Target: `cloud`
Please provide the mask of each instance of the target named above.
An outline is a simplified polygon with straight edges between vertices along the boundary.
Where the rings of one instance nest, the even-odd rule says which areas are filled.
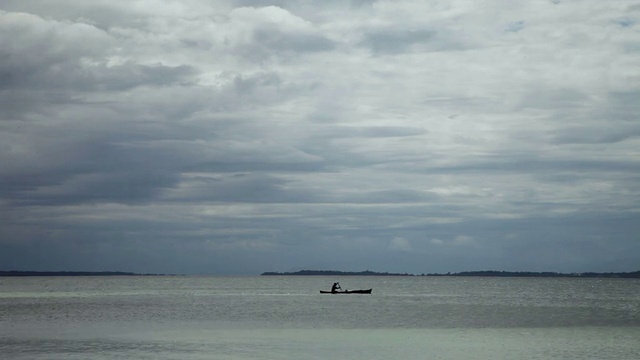
[[[109,269],[147,272],[250,273],[310,266],[422,273],[485,269],[560,271],[635,271],[640,257],[637,246],[639,190],[637,45],[633,2],[624,0],[615,6],[600,1],[499,4],[398,1],[305,2],[222,1],[213,6],[209,1],[62,1],[6,0],[0,9],[0,102],[0,264],[8,269]]]
[[[525,26],[525,22],[523,21],[515,21],[517,22],[512,22],[506,25],[506,31],[511,32],[517,32],[522,30]]]
[[[0,15],[0,30],[7,35],[0,40],[1,51],[0,55],[4,59],[0,69],[0,76],[4,88],[15,88],[25,84],[38,85],[41,80],[46,81],[50,79],[65,80],[67,76],[74,76],[80,61],[84,57],[88,57],[104,55],[112,43],[110,37],[104,32],[90,25],[82,23],[72,23],[47,20],[34,15],[22,13],[10,13],[2,11]]]
[[[364,45],[371,48],[374,54],[395,53],[399,53],[407,51],[412,45],[429,43],[438,34],[434,31],[425,29],[419,30],[408,29],[410,30],[398,29],[381,29],[367,33],[362,43]]]
[[[389,243],[389,249],[394,251],[398,251],[411,252],[413,249],[410,242],[407,240],[403,238],[399,237],[394,237]]]
[[[267,6],[265,7],[243,7],[235,9],[229,14],[228,25],[236,29],[234,33],[230,33],[230,46],[237,48],[244,58],[250,61],[261,61],[268,60],[273,57],[279,57],[285,59],[298,54],[320,52],[332,50],[335,46],[334,42],[325,36],[309,22],[292,14],[285,9],[275,6]]]
[[[453,238],[449,240],[444,240],[436,238],[430,239],[430,243],[437,246],[475,246],[476,243],[473,237],[465,235],[458,235]]]

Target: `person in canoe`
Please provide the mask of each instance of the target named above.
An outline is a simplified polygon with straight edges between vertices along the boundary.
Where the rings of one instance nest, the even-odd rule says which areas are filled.
[[[341,291],[341,287],[339,283],[340,282],[336,282],[332,285],[331,292],[333,293],[337,292],[337,289],[340,289]]]

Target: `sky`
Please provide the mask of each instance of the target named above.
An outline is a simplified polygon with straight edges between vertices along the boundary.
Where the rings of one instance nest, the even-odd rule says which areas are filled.
[[[579,272],[640,271],[640,4],[634,0],[342,1],[178,0],[0,0],[0,270],[66,270],[239,275],[306,269],[423,273],[486,270]]]

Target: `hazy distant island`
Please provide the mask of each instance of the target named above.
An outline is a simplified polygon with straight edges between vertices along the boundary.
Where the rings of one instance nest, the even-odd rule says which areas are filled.
[[[400,273],[376,272],[368,270],[364,271],[356,272],[352,272],[329,270],[302,270],[294,272],[265,272],[260,275],[266,276],[275,275],[316,275],[339,276],[416,276],[411,274],[405,273]]]
[[[479,271],[469,271],[454,273],[432,273],[416,275],[415,274],[401,273],[376,272],[368,270],[359,272],[352,272],[329,270],[301,270],[294,272],[265,272],[260,275],[266,276],[310,276],[314,275],[337,276],[435,276],[480,277],[557,277],[590,278],[640,278],[640,271],[632,272],[616,272],[600,273],[594,272],[572,273],[544,272],[537,272],[521,271],[517,272],[507,271],[495,271],[491,270]]]
[[[0,271],[0,277],[16,277],[39,276],[162,276],[167,274],[142,274],[130,272],[108,271],[95,272],[79,271],[17,271],[13,270],[11,271]]]

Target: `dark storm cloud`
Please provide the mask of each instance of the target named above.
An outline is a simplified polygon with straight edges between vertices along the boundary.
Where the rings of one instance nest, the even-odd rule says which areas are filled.
[[[28,67],[22,66],[6,67],[1,70],[2,84],[0,90],[9,88],[16,90],[27,87],[37,87],[41,90],[48,90],[55,89],[59,91],[69,90],[80,91],[100,90],[109,91],[120,91],[139,86],[161,86],[175,84],[187,84],[196,71],[191,66],[179,66],[175,67],[160,65],[125,64],[108,67],[104,65],[92,66],[83,66],[76,62],[68,62],[56,66],[52,70],[52,66],[46,65],[51,70],[45,73],[38,71],[43,64],[34,64]]]
[[[166,159],[161,159],[152,153],[132,153],[114,145],[98,145],[91,143],[68,143],[66,148],[59,144],[47,143],[32,155],[37,157],[37,161],[19,165],[15,168],[3,171],[0,175],[0,183],[6,198],[20,205],[62,205],[66,204],[111,202],[132,203],[150,200],[160,189],[176,184],[178,179],[176,174],[166,171]],[[55,147],[57,152],[44,155],[48,147]]]
[[[288,203],[313,202],[312,194],[298,190],[286,190],[288,182],[284,179],[262,174],[248,173],[232,173],[212,177],[194,176],[183,180],[180,187],[166,194],[169,199],[180,201],[213,202],[267,203]]]

